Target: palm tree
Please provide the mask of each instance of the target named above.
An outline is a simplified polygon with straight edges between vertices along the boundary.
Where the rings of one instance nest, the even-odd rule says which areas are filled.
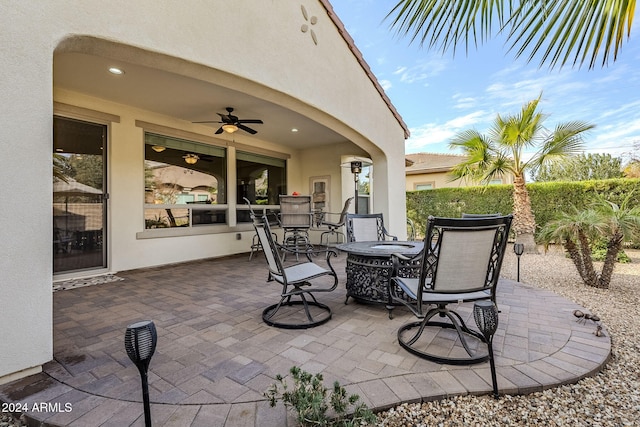
[[[454,137],[449,144],[451,148],[461,148],[467,159],[454,167],[451,173],[455,179],[468,179],[486,184],[496,177],[512,174],[514,178],[513,212],[515,217],[512,226],[518,241],[524,243],[527,253],[537,253],[534,237],[536,226],[525,178],[527,172],[536,170],[539,166],[577,154],[583,149],[582,134],[595,126],[578,120],[559,124],[551,132],[542,126],[546,116],[536,110],[542,95],[523,106],[520,113],[503,117],[498,114],[486,136],[474,130],[467,130]],[[538,149],[529,159],[525,159],[525,150]]]
[[[476,46],[499,33],[505,34],[510,51],[514,51],[517,58],[528,52],[529,63],[537,54],[541,54],[540,65],[549,64],[551,68],[568,64],[581,65],[588,61],[590,69],[594,68],[601,55],[601,66],[607,65],[612,54],[615,62],[621,49],[625,37],[629,39],[635,8],[635,0],[548,0],[544,1],[522,0],[516,1],[490,0],[461,1],[449,0],[400,0],[387,16],[392,19],[391,27],[402,35],[410,35],[412,41],[419,40],[421,44],[444,52],[451,49],[455,52],[459,43],[463,43],[467,52],[471,43]]]
[[[68,177],[66,173],[67,164],[66,163],[65,157],[57,153],[53,153],[53,175],[54,181],[61,181],[68,182]]]
[[[619,206],[612,202],[600,200],[590,209],[581,211],[576,208],[570,213],[563,213],[555,220],[548,223],[540,233],[541,240],[547,245],[552,242],[561,243],[568,252],[582,279],[586,285],[605,289],[609,288],[617,257],[623,246],[624,241],[637,237],[640,233],[640,206],[629,207],[630,193]],[[591,254],[591,246],[594,241],[603,237],[607,240],[607,250],[600,274],[595,271]]]

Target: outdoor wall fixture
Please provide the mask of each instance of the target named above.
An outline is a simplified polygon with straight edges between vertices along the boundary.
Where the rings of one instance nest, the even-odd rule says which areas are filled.
[[[199,159],[199,156],[195,154],[190,153],[183,156],[183,157],[186,163],[192,165],[196,163]]]
[[[520,282],[520,258],[524,251],[524,244],[520,243],[515,243],[513,249],[514,247],[514,253],[516,254],[517,258],[517,281]]]
[[[125,335],[125,348],[129,357],[139,370],[141,376],[145,419],[145,427],[151,427],[151,421],[148,382],[148,369],[151,358],[154,354],[157,342],[157,332],[153,321],[141,321],[128,326]]]
[[[238,129],[238,127],[236,125],[232,124],[225,124],[221,126],[224,131],[228,133],[233,133],[237,131]]]
[[[493,337],[497,329],[498,323],[498,312],[497,308],[493,302],[488,300],[474,302],[474,318],[479,330],[484,337],[488,347],[490,365],[493,389],[493,395],[495,399],[499,398],[495,364],[492,345]]]
[[[160,153],[166,150],[166,147],[158,145],[153,145],[151,148],[156,152]]]
[[[122,75],[124,74],[124,70],[121,69],[116,67],[111,67],[107,70],[111,73],[115,75]]]

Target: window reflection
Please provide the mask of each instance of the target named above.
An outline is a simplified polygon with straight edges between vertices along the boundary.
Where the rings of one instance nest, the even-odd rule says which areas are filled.
[[[145,228],[165,228],[212,224],[226,223],[226,210],[207,208],[206,205],[226,204],[226,149],[194,142],[147,133],[145,137]],[[188,209],[183,205],[189,205]]]

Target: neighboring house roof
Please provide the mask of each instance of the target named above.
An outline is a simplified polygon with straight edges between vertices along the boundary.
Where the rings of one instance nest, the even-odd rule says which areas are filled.
[[[408,127],[386,94],[384,90],[371,70],[360,51],[356,46],[354,41],[334,11],[329,1],[330,0],[320,0],[320,2],[325,8],[329,16],[337,27],[338,31],[341,35],[354,55],[380,95],[404,131],[405,139],[409,138],[410,132]]]
[[[467,158],[463,155],[453,154],[427,153],[415,153],[405,155],[406,174],[408,175],[432,173],[443,172],[448,172],[456,165],[462,162]]]

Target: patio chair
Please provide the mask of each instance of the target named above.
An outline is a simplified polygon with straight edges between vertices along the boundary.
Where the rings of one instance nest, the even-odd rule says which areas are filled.
[[[346,237],[344,233],[340,231],[340,228],[343,227],[346,221],[346,216],[351,203],[354,197],[349,197],[345,202],[343,209],[340,213],[333,213],[323,212],[319,223],[321,227],[322,225],[327,226],[330,230],[322,232],[320,240],[322,246],[324,244],[324,240],[325,236],[327,237],[326,241],[326,245],[328,246],[330,237],[335,235],[336,243],[340,243],[338,239],[339,239],[340,234],[345,241]],[[339,215],[338,222],[330,222],[326,220],[326,215]]]
[[[488,354],[475,349],[485,347],[478,344],[486,342],[483,335],[467,326],[459,312],[450,309],[449,305],[489,299],[495,303],[496,289],[513,215],[498,217],[461,219],[429,217],[426,228],[424,250],[414,258],[394,254],[394,262],[418,261],[420,265],[420,277],[410,278],[394,276],[390,282],[389,289],[391,301],[408,307],[419,320],[405,324],[397,332],[399,344],[408,351],[422,358],[437,362],[458,365],[478,363],[488,360]],[[447,318],[448,322],[431,320],[436,314],[441,318]],[[454,340],[452,345],[442,345],[442,339]],[[440,328],[426,333],[425,328]],[[454,329],[455,333],[444,333],[448,329]],[[459,349],[458,340],[464,349]],[[468,315],[472,310],[464,310]]]
[[[250,249],[249,261],[251,261],[254,252],[261,251],[263,250],[262,245],[259,238],[256,232],[252,238],[252,241]],[[249,209],[250,215],[252,222],[257,222],[255,221],[260,219],[256,214],[252,208],[250,200],[245,197],[243,198]],[[278,241],[277,234],[274,232],[271,233],[276,243]],[[263,215],[268,215],[264,211],[263,209]],[[274,221],[277,222],[277,216]],[[270,224],[274,224],[271,221]]]
[[[254,226],[261,242],[269,269],[268,281],[275,281],[282,285],[282,289],[279,302],[271,305],[264,309],[262,315],[263,321],[270,326],[289,329],[305,329],[320,325],[328,321],[332,315],[330,307],[317,301],[314,293],[325,292],[330,292],[336,289],[338,282],[338,277],[329,259],[338,255],[333,249],[324,249],[320,251],[299,251],[276,243],[273,239],[268,220],[264,217],[254,222]],[[292,252],[306,256],[308,261],[285,267],[283,263],[282,251]],[[311,255],[324,255],[328,269],[323,267],[311,261]]]
[[[410,241],[415,241],[416,237],[416,231],[414,222],[409,218],[407,218],[407,240]]]
[[[311,196],[297,195],[298,196],[279,195],[280,207],[280,212],[279,217],[280,225],[284,231],[283,238],[283,246],[296,251],[302,250],[303,251],[314,249],[310,242],[309,231],[313,223],[314,214],[311,208]],[[282,253],[286,257],[286,251]],[[298,254],[295,258],[298,259]]]
[[[469,219],[480,218],[495,217],[499,217],[503,215],[500,213],[488,213],[484,214],[472,213],[462,213],[462,218]]]
[[[384,226],[383,216],[380,212],[379,214],[346,214],[346,221],[347,241],[350,242],[377,241],[383,241],[389,238],[392,240],[398,240],[397,237],[389,234]]]

